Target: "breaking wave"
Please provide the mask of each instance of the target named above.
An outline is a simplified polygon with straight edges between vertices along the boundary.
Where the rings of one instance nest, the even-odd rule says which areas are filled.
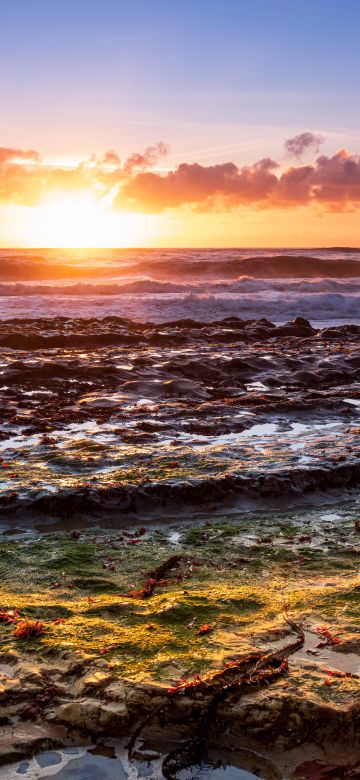
[[[68,283],[45,284],[29,283],[0,283],[0,296],[30,296],[37,295],[60,296],[105,296],[141,294],[172,295],[179,295],[200,294],[204,295],[235,294],[257,294],[261,293],[277,295],[292,295],[330,293],[336,293],[346,295],[360,292],[360,277],[346,280],[325,278],[313,280],[256,279],[248,277],[244,277],[231,281],[210,281],[200,284],[177,284],[170,282],[160,282],[149,279],[139,280],[122,284],[117,282],[107,283],[89,283],[81,282],[76,284]]]
[[[230,316],[235,316],[247,319],[256,319],[262,317],[280,323],[302,316],[311,321],[326,323],[342,321],[360,322],[360,294],[323,293],[313,294],[301,294],[261,292],[257,294],[228,294],[224,293],[214,294],[178,294],[78,295],[13,295],[0,298],[0,319],[51,317],[55,316],[89,318],[102,318],[108,316],[115,316],[127,318],[140,322],[148,321],[161,323],[176,319],[189,318],[206,322]]]

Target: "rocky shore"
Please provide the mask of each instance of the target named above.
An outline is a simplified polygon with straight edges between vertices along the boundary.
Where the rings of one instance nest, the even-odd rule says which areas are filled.
[[[231,762],[263,778],[302,777],[315,780],[314,761],[336,768],[330,778],[356,778],[360,726],[359,539],[358,491],[360,479],[360,328],[352,326],[319,330],[301,318],[280,327],[266,320],[246,321],[235,318],[206,323],[185,320],[157,325],[110,318],[99,320],[13,320],[2,323],[0,335],[2,398],[0,414],[0,754],[5,780],[18,770],[22,761],[47,750],[83,749],[93,743],[101,773],[101,750],[118,750],[129,768],[156,751],[159,777],[178,778],[178,751],[192,761],[195,741],[208,756],[214,749],[232,756]]]
[[[301,318],[280,328],[265,320],[245,321],[235,318],[209,323],[182,320],[161,325],[135,323],[113,317],[100,320],[55,320],[8,321],[1,324],[2,402],[0,413],[0,522],[9,527],[26,527],[98,521],[121,525],[134,519],[174,511],[179,503],[192,509],[237,506],[265,498],[270,502],[285,497],[292,501],[319,492],[350,492],[359,486],[360,328],[352,325],[318,331]]]

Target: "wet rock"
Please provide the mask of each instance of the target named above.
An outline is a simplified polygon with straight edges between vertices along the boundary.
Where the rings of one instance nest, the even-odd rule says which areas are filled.
[[[112,679],[111,675],[108,673],[100,671],[95,671],[81,678],[74,684],[74,692],[77,697],[82,697],[90,693],[100,694],[108,686]]]
[[[103,733],[114,734],[118,736],[124,735],[128,720],[128,713],[127,708],[124,702],[113,702],[107,703],[91,698],[87,698],[60,705],[56,710],[56,714],[60,722],[78,729],[83,730],[95,735]]]
[[[277,337],[280,336],[311,337],[316,331],[305,318],[297,317],[294,321],[286,323],[285,325],[277,327],[275,333]]]

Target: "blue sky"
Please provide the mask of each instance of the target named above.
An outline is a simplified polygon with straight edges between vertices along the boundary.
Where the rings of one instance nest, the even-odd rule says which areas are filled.
[[[0,3],[2,25],[0,67],[2,144],[38,148],[45,154],[74,155],[116,147],[122,153],[162,138],[171,144],[174,161],[192,157],[208,161],[230,157],[242,163],[256,155],[267,139],[266,153],[277,155],[283,138],[304,130],[322,131],[328,138],[329,151],[343,145],[358,145],[360,110],[358,98],[360,3],[355,0],[304,0],[299,4],[284,0],[116,0],[71,0],[14,0],[7,2]]]

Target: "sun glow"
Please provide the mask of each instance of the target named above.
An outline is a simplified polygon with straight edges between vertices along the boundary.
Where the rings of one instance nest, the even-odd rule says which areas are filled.
[[[97,200],[94,194],[87,192],[72,194],[51,194],[38,206],[21,210],[22,245],[66,248],[113,247],[136,247],[150,243],[157,234],[157,220],[146,214],[112,210],[111,204]]]

